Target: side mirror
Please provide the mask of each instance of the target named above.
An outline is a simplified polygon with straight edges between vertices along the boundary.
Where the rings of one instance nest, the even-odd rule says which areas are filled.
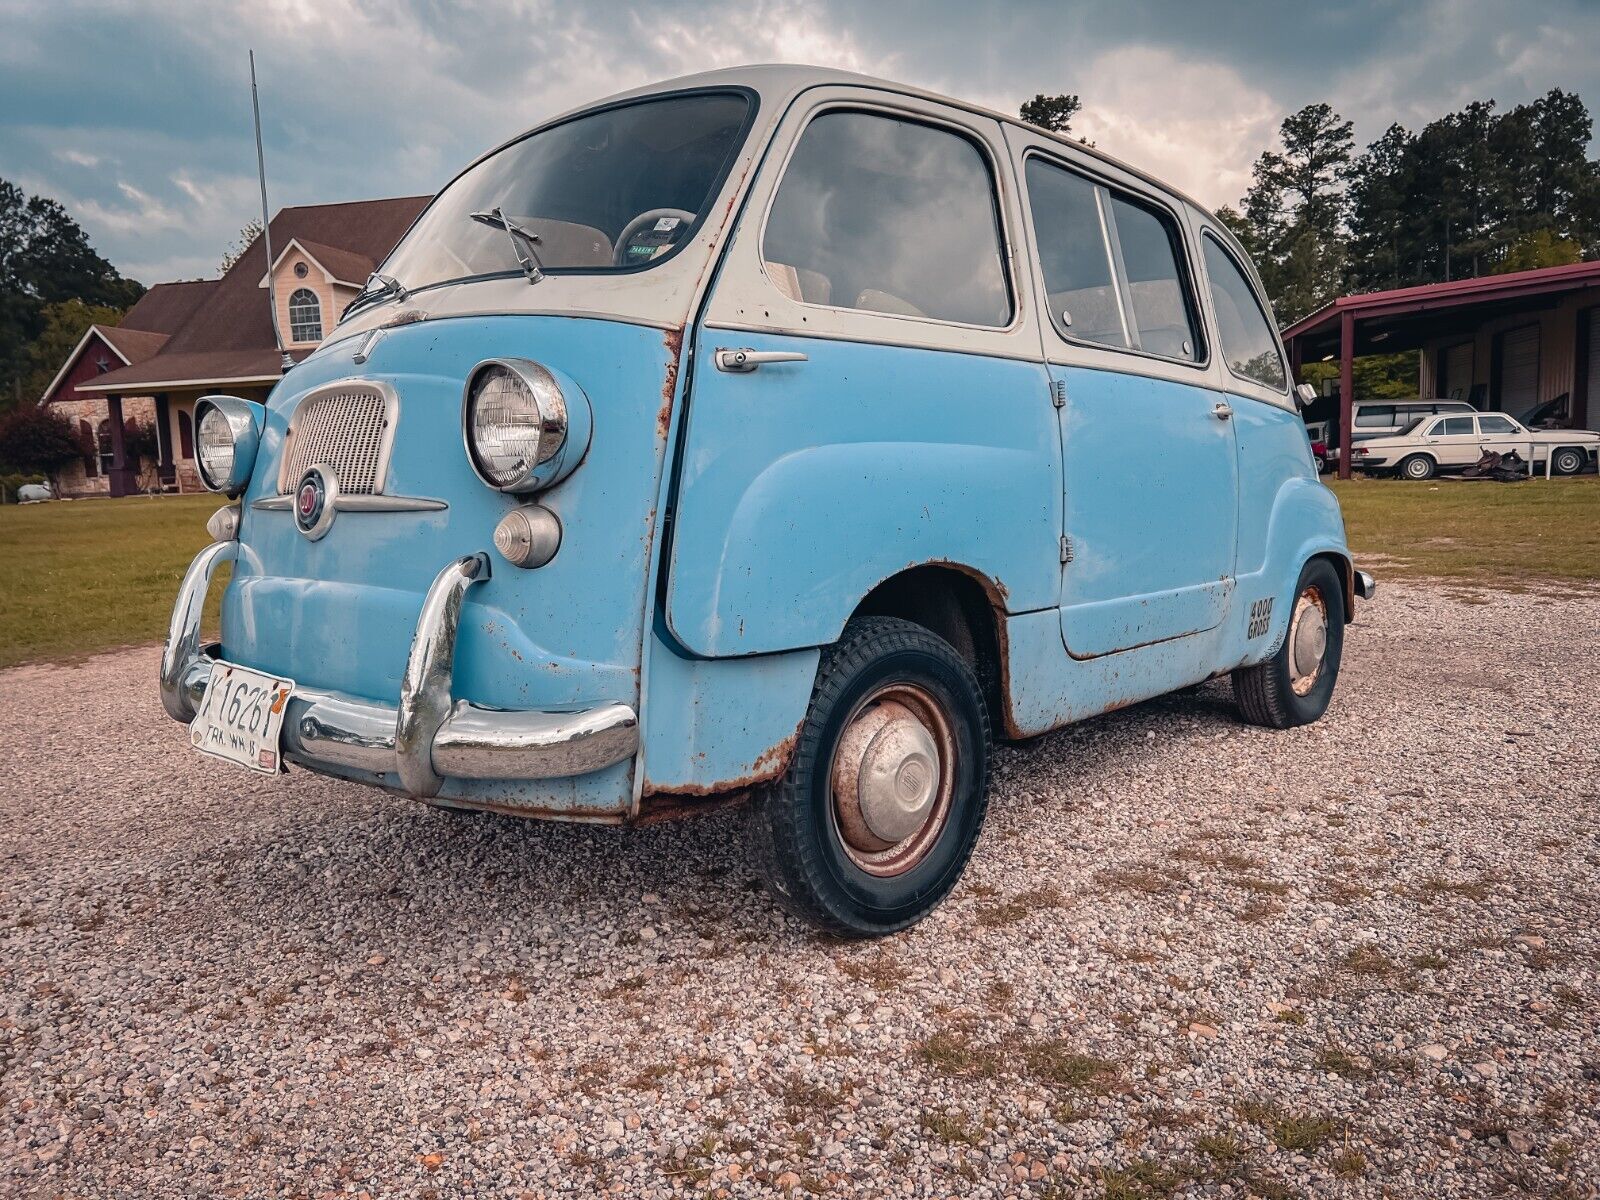
[[[1294,397],[1297,404],[1302,410],[1311,406],[1318,397],[1315,387],[1308,383],[1300,383],[1294,387]]]

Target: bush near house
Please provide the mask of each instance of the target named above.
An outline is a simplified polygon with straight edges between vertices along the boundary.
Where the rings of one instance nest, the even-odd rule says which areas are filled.
[[[68,419],[51,409],[28,405],[13,412],[0,421],[0,464],[15,471],[43,474],[55,486],[57,472],[92,452],[79,432]]]

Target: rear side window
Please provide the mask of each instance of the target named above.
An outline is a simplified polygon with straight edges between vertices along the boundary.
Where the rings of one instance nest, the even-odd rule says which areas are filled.
[[[1008,326],[1013,312],[1002,253],[997,201],[988,163],[973,141],[945,129],[865,112],[835,111],[818,116],[806,127],[779,187],[763,239],[762,258],[772,283],[793,299],[810,303],[994,327]]]
[[[1182,242],[1172,218],[1067,169],[1033,156],[1029,157],[1025,171],[1051,320],[1065,337],[1193,363],[1203,357],[1190,293],[1182,267]]]
[[[1397,424],[1396,408],[1391,405],[1364,405],[1356,408],[1353,419],[1353,425],[1357,428],[1388,428]],[[1221,319],[1219,307],[1219,324],[1223,323]],[[1226,343],[1226,333],[1223,339]]]
[[[1287,390],[1287,377],[1275,334],[1252,286],[1230,254],[1209,235],[1203,239],[1206,268],[1210,283],[1222,352],[1229,368],[1235,374],[1281,392]],[[1357,426],[1389,425],[1394,422],[1394,408],[1361,409],[1354,420]],[[1374,419],[1380,411],[1384,420]]]

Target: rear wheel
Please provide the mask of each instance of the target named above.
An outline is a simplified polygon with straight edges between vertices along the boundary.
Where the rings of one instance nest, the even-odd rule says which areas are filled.
[[[972,852],[986,812],[989,730],[981,689],[971,668],[950,645],[920,626],[893,617],[868,617],[851,620],[838,644],[824,651],[810,705],[785,776],[761,794],[752,807],[750,833],[755,861],[779,905],[827,932],[850,937],[880,936],[905,928],[928,914],[951,891]]]
[[[1430,456],[1422,454],[1410,456],[1403,460],[1398,469],[1400,476],[1407,479],[1419,481],[1426,480],[1434,476],[1436,472],[1436,463]]]
[[[1573,447],[1560,447],[1553,450],[1552,473],[1562,475],[1574,475],[1579,473],[1584,467],[1586,463],[1586,456],[1583,451]]]
[[[1235,698],[1245,721],[1278,730],[1311,723],[1321,717],[1330,703],[1340,666],[1345,618],[1342,587],[1336,570],[1324,559],[1316,559],[1305,564],[1299,579],[1284,641],[1272,658],[1257,665],[1236,670],[1232,677]]]

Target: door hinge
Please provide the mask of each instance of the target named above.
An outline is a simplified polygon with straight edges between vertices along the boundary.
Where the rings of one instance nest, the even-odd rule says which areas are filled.
[[[1073,552],[1070,538],[1066,536],[1061,536],[1059,544],[1059,559],[1062,564],[1070,563],[1073,558]]]
[[[1063,380],[1051,380],[1049,387],[1051,400],[1054,407],[1059,408],[1064,407],[1066,400],[1066,388]]]

